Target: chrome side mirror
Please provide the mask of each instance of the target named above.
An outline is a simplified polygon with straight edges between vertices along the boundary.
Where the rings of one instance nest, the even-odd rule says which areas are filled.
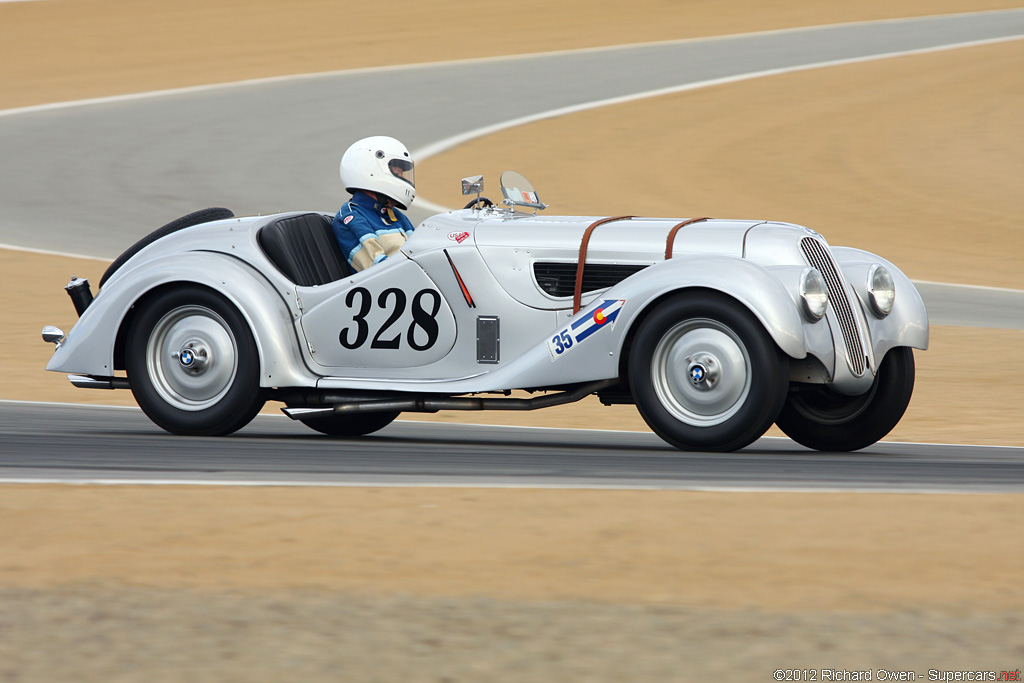
[[[43,328],[42,333],[42,337],[45,342],[55,344],[57,348],[59,348],[66,335],[60,328],[48,325]]]
[[[484,182],[483,175],[479,175],[475,176],[469,177],[462,179],[462,194],[465,196],[473,194],[479,195],[484,190]]]

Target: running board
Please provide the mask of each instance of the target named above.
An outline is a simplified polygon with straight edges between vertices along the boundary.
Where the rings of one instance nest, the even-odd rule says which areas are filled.
[[[511,398],[437,397],[420,396],[387,400],[372,400],[349,403],[339,403],[329,407],[302,407],[282,409],[285,414],[296,421],[343,415],[352,415],[376,412],[436,412],[440,410],[460,410],[469,411],[492,410],[505,410],[528,411],[576,402],[602,389],[619,384],[618,378],[584,384],[577,388],[550,395],[525,399]]]

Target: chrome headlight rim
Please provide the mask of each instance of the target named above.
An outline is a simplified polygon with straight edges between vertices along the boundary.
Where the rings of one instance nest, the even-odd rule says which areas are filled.
[[[879,318],[885,318],[893,311],[895,300],[895,284],[891,274],[883,265],[875,263],[869,270],[867,277],[867,288],[869,295],[868,299],[873,313]]]
[[[804,315],[811,322],[817,322],[824,317],[828,307],[829,299],[828,289],[823,275],[816,268],[808,267],[803,270],[800,279],[800,293]]]

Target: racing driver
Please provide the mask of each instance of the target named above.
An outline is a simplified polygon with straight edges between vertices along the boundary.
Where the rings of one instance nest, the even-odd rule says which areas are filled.
[[[341,159],[340,173],[345,189],[353,194],[352,199],[341,207],[333,221],[333,231],[346,258],[354,270],[360,271],[377,264],[398,252],[414,228],[408,218],[396,208],[406,210],[415,198],[414,163],[405,145],[392,137],[374,136],[357,141],[348,148]]]

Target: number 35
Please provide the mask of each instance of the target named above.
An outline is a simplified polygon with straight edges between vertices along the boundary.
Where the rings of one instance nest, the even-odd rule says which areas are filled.
[[[555,350],[556,354],[560,354],[572,347],[573,343],[572,337],[567,330],[560,333],[560,334],[553,337],[552,342],[555,346]]]

